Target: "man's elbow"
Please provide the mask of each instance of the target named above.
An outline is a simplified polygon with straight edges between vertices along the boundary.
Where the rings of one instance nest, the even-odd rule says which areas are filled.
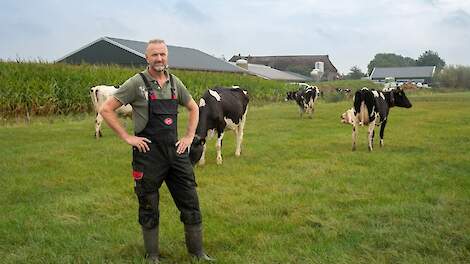
[[[113,110],[109,104],[105,103],[106,104],[103,104],[99,110],[99,113],[103,116],[105,116],[110,113],[114,111]]]
[[[193,99],[188,105],[188,109],[191,113],[198,114],[199,112],[199,107],[194,101]]]

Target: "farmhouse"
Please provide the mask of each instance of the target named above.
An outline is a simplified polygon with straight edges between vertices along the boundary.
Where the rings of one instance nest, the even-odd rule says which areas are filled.
[[[116,64],[126,66],[146,66],[147,64],[145,57],[145,53],[147,42],[107,37],[103,37],[86,45],[72,52],[55,61],[57,62],[76,64],[84,63],[95,64]],[[176,69],[238,73],[245,73],[248,71],[196,49],[176,46],[168,45],[169,59],[169,68]]]
[[[371,73],[369,78],[374,81],[379,82],[384,82],[385,78],[390,77],[394,77],[396,82],[410,82],[431,84],[433,76],[435,72],[436,68],[435,66],[416,66],[414,67],[375,67]]]
[[[311,71],[315,68],[316,64],[320,62],[324,64],[324,73],[320,80],[336,80],[339,76],[338,71],[335,67],[330,60],[328,55],[318,55],[296,56],[250,56],[252,55],[245,56],[241,56],[240,54],[232,57],[229,61],[234,62],[240,59],[247,60],[248,63],[255,64],[259,64],[267,66],[282,71],[288,71],[297,73],[302,75],[309,76]]]

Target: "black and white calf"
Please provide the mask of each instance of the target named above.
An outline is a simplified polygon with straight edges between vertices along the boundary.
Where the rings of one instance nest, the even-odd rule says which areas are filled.
[[[295,100],[299,108],[300,117],[302,118],[304,113],[307,113],[311,119],[314,111],[314,104],[319,97],[320,95],[320,90],[315,86],[305,86],[307,87],[302,87],[299,89],[300,90],[287,92],[285,101],[291,100]]]
[[[246,91],[239,88],[234,88],[216,87],[205,92],[199,102],[199,122],[196,130],[196,134],[190,149],[190,158],[193,164],[199,161],[199,165],[205,164],[206,138],[211,137],[217,132],[217,140],[216,144],[217,158],[217,164],[222,164],[222,155],[221,151],[224,132],[227,129],[234,130],[236,135],[236,146],[235,155],[240,157],[243,137],[243,132],[246,118],[249,99]]]
[[[352,145],[353,152],[356,148],[357,129],[359,125],[368,125],[368,147],[371,152],[373,148],[374,130],[376,125],[380,125],[380,146],[383,146],[384,131],[388,120],[389,111],[391,107],[398,107],[411,108],[412,105],[405,94],[404,91],[398,88],[385,92],[378,91],[364,87],[355,93],[354,100],[354,116],[353,120]]]
[[[101,108],[105,101],[117,91],[117,88],[114,86],[98,85],[100,86],[95,86],[90,89],[90,95],[94,109],[96,113],[95,126],[95,136],[98,140],[102,135],[101,129],[101,125],[103,118],[99,112]],[[129,105],[125,105],[116,109],[116,113],[121,116],[131,117],[132,113],[132,107]]]

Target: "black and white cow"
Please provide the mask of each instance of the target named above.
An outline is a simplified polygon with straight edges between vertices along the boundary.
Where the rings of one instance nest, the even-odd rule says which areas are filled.
[[[299,108],[300,117],[303,118],[303,113],[307,113],[311,119],[314,111],[314,104],[320,96],[320,90],[316,86],[312,86],[306,85],[308,86],[302,86],[299,90],[287,92],[285,101],[291,100],[295,100]]]
[[[335,88],[336,92],[342,94],[340,93],[349,94],[351,91],[351,89],[347,88],[336,88],[336,90]]]
[[[246,91],[240,88],[234,88],[216,87],[205,92],[199,102],[199,122],[196,130],[196,134],[190,149],[190,158],[193,164],[199,161],[199,165],[205,164],[206,138],[211,137],[217,132],[217,140],[216,144],[217,158],[217,164],[222,164],[222,155],[221,151],[224,132],[227,129],[234,130],[236,135],[236,146],[235,155],[240,157],[243,137],[243,132],[248,108],[249,98]]]
[[[102,135],[101,129],[101,125],[103,118],[99,112],[101,108],[105,101],[117,91],[117,87],[113,86],[99,85],[100,86],[95,86],[90,89],[90,96],[92,101],[93,107],[96,113],[95,126],[95,136],[98,140]],[[116,113],[121,116],[131,117],[132,113],[132,107],[129,105],[125,105],[116,109]]]
[[[356,142],[358,126],[361,125],[368,125],[368,145],[369,151],[373,151],[374,127],[380,125],[380,146],[383,146],[384,131],[388,120],[389,112],[390,108],[395,106],[400,107],[409,108],[413,107],[402,89],[398,88],[385,92],[378,91],[364,87],[356,92],[354,98],[354,116],[353,120],[352,145],[352,150],[356,150]],[[344,113],[347,115],[348,112]]]

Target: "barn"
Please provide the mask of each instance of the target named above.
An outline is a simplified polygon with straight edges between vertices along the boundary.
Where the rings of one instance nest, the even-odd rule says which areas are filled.
[[[147,42],[107,37],[102,37],[72,52],[55,61],[61,63],[79,64],[83,63],[96,64],[114,64],[126,66],[146,66],[147,64],[145,57],[145,53]],[[241,68],[196,49],[176,46],[168,45],[169,59],[168,63],[170,68],[175,69],[222,72],[243,73],[247,73],[247,71]]]
[[[306,76],[310,76],[310,73],[315,67],[318,62],[322,62],[324,66],[324,73],[321,80],[335,80],[339,78],[338,70],[335,67],[330,60],[328,55],[310,55],[288,56],[241,56],[240,54],[232,57],[229,61],[231,62],[235,62],[240,59],[243,59],[252,64],[259,64],[267,66],[281,71],[294,72]]]
[[[396,82],[411,82],[427,84],[431,84],[434,75],[436,70],[436,66],[416,66],[412,67],[375,67],[371,73],[369,77],[372,80],[378,82],[384,82],[386,77],[394,77]]]

